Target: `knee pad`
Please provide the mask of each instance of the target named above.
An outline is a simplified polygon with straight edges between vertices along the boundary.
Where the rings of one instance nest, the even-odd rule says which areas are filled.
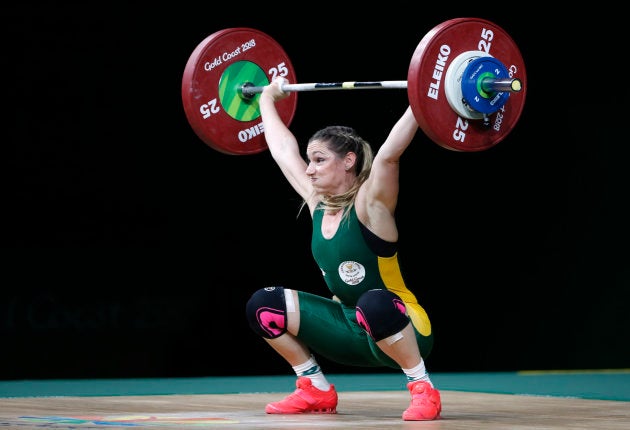
[[[253,331],[264,338],[271,339],[278,337],[287,331],[286,318],[286,304],[284,291],[284,287],[267,287],[257,291],[251,296],[246,305],[246,315],[250,326]]]
[[[406,311],[406,306],[400,297],[390,291],[383,289],[374,289],[366,292],[361,296],[357,302],[356,309],[356,315],[359,325],[377,342],[401,331],[410,321]]]

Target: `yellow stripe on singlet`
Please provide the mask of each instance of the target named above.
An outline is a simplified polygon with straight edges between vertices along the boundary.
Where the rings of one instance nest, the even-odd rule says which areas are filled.
[[[419,304],[415,296],[406,286],[402,277],[396,253],[393,257],[378,257],[379,270],[383,281],[387,289],[401,297],[407,308],[408,314],[415,328],[424,336],[429,336],[431,333],[431,324],[427,314],[423,307]]]

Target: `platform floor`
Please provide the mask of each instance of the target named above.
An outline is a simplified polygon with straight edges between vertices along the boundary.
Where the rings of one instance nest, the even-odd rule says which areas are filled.
[[[432,374],[433,383],[441,390],[443,410],[441,419],[427,422],[406,422],[401,419],[402,412],[409,405],[409,395],[399,374],[327,375],[339,392],[338,413],[333,415],[268,415],[264,413],[264,404],[281,398],[293,390],[295,377],[287,376],[80,380],[0,381],[0,428],[23,429],[119,429],[160,427],[166,429],[210,428],[249,429],[409,429],[413,428],[446,430],[475,429],[495,430],[538,429],[552,430],[559,429],[630,429],[630,370],[611,371]]]

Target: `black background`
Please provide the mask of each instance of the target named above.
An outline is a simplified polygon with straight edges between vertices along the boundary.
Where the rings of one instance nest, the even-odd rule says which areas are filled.
[[[0,304],[0,378],[163,377],[290,373],[291,368],[246,327],[243,304],[255,289],[273,284],[327,294],[310,254],[310,219],[298,213],[299,201],[266,152],[248,156],[227,156],[204,145],[188,124],[181,101],[181,75],[194,48],[211,33],[229,27],[251,27],[267,33],[283,47],[292,62],[299,82],[405,80],[412,54],[422,37],[437,24],[455,17],[480,17],[501,26],[515,40],[527,66],[527,100],[520,120],[504,141],[487,151],[463,154],[439,147],[420,132],[402,160],[399,208],[400,258],[409,285],[431,316],[436,344],[426,364],[432,372],[544,369],[630,368],[628,301],[630,293],[627,117],[628,90],[624,78],[620,12],[601,3],[597,11],[564,10],[558,13],[530,5],[499,5],[387,4],[374,9],[321,3],[297,5],[252,3],[226,4],[179,2],[169,5],[4,5],[2,160],[2,300]],[[350,124],[377,147],[409,101],[404,90],[301,93],[291,129],[304,142],[317,128],[334,123]],[[325,371],[366,372],[322,361]]]

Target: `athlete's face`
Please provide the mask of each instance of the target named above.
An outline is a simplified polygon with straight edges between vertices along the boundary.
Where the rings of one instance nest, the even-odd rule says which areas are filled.
[[[346,191],[346,183],[345,179],[347,174],[345,160],[330,150],[325,142],[318,140],[314,140],[309,143],[306,151],[307,159],[307,166],[306,173],[310,178],[316,193],[324,195],[332,195],[341,193]]]

